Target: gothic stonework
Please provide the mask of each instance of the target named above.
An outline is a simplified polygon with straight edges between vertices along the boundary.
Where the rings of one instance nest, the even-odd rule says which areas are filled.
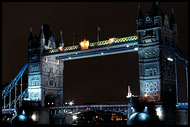
[[[30,33],[28,41],[28,64],[29,62],[28,71],[28,83],[29,99],[32,101],[39,101],[41,102],[41,106],[44,107],[45,105],[45,99],[48,95],[49,96],[53,97],[55,102],[54,106],[62,106],[63,104],[63,74],[64,62],[61,60],[56,60],[55,57],[47,57],[43,56],[43,53],[47,50],[54,48],[58,48],[60,45],[64,45],[63,42],[62,33],[59,42],[55,40],[50,30],[48,25],[44,24],[43,23],[40,35],[41,36],[36,36],[36,34],[33,38],[32,31]]]
[[[162,12],[162,10],[158,2],[154,2],[151,9],[146,15],[144,18],[140,5],[138,16],[137,19],[137,34],[139,39],[138,42],[139,48],[138,52],[139,56],[139,68],[140,90],[140,96],[147,99],[149,101],[156,101],[154,102],[162,101],[166,101],[171,99],[175,101],[175,90],[176,92],[175,85],[175,69],[174,62],[170,61],[167,60],[168,57],[171,57],[167,51],[162,47],[162,43],[166,43],[172,47],[176,47],[177,43],[177,25],[176,25],[174,17],[169,21],[168,16]],[[145,96],[143,95],[147,95],[147,97]]]

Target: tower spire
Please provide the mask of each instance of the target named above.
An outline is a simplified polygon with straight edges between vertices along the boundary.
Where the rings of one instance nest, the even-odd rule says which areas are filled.
[[[60,30],[60,35],[59,46],[60,46],[64,47],[64,43],[62,34],[62,30]]]
[[[132,95],[130,88],[130,86],[128,86],[128,93],[127,98],[130,98]]]
[[[176,22],[174,15],[174,9],[172,7],[172,14],[171,19],[173,24],[177,23]]]
[[[33,38],[32,32],[32,28],[31,26],[29,36],[28,40],[32,40]]]
[[[43,30],[44,32],[43,27],[43,23],[41,26],[41,38],[45,38],[44,34]]]
[[[139,10],[137,19],[144,19],[143,14],[141,8],[141,4],[139,2]]]
[[[160,7],[160,2],[153,2],[152,7],[150,11],[151,16],[163,16],[163,13],[161,8]]]

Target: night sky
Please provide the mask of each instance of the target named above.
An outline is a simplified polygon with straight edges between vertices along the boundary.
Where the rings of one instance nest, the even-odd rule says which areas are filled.
[[[91,42],[97,41],[97,26],[99,25],[101,30],[100,33],[100,40],[106,40],[112,37],[125,37],[136,33],[136,19],[138,11],[138,3],[116,3],[118,2],[110,3],[92,3],[79,3],[75,2],[69,3],[39,3],[3,3],[2,6],[2,71],[2,84],[9,83],[17,74],[25,64],[27,60],[27,42],[30,28],[32,27],[33,34],[39,35],[42,23],[49,24],[52,32],[56,40],[59,40],[59,31],[63,30],[63,38],[66,46],[73,45],[73,32],[75,32],[74,44],[76,45],[86,37]],[[113,103],[126,103],[127,87],[130,84],[133,95],[139,95],[139,77],[138,52],[128,53],[82,59],[78,60],[66,61],[64,65],[64,101],[74,100],[76,104],[81,104],[95,102],[98,104]],[[167,13],[170,18],[172,8],[174,9],[174,13],[178,27],[178,47],[187,54],[188,52],[188,3],[164,3],[160,3],[162,10]],[[180,101],[186,101],[186,89],[185,70],[180,64],[178,73],[179,77],[179,87]],[[141,3],[143,14],[150,10],[152,3]]]

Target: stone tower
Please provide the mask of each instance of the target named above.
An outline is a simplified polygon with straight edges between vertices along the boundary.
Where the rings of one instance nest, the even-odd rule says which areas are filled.
[[[163,12],[158,2],[154,2],[152,6],[151,10],[146,13],[145,18],[143,15],[140,4],[139,5],[139,10],[137,18],[137,32],[139,40],[138,39],[139,48],[138,52],[139,56],[139,69],[140,91],[140,96],[149,101],[160,102],[167,102],[167,101],[175,103],[176,102],[175,97],[176,99],[176,89],[175,66],[175,61],[166,49],[162,46],[163,42],[175,48],[177,44],[177,26],[173,15],[173,11],[172,10],[172,15],[170,21],[170,23],[167,14],[163,13]],[[172,58],[169,62],[168,58]]]
[[[61,106],[63,103],[63,74],[64,62],[59,60],[57,60],[53,57],[47,56],[43,56],[43,53],[47,50],[55,48],[57,48],[61,45],[65,45],[63,43],[62,35],[61,34],[60,41],[60,42],[55,41],[50,29],[48,25],[44,24],[43,24],[41,28],[41,31],[39,36],[34,36],[33,38],[32,31],[30,31],[30,33],[28,41],[28,64],[29,62],[28,71],[28,83],[29,99],[32,101],[39,101],[42,107],[57,106]]]

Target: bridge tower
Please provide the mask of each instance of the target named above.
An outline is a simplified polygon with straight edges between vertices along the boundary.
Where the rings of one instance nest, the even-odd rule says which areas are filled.
[[[138,52],[139,56],[139,69],[140,91],[140,96],[148,101],[161,102],[165,102],[176,103],[176,82],[175,63],[175,59],[168,59],[169,57],[172,58],[172,56],[166,51],[162,45],[164,43],[166,43],[172,47],[176,48],[177,42],[177,27],[174,16],[173,17],[173,12],[172,10],[172,15],[170,21],[170,23],[166,13],[163,13],[162,8],[161,10],[160,5],[158,2],[154,2],[152,6],[151,10],[146,13],[145,18],[143,15],[140,4],[139,5],[139,10],[136,22],[137,22],[137,32],[139,40],[138,39],[139,48]]]
[[[60,60],[57,60],[53,57],[47,57],[49,56],[44,57],[43,54],[45,50],[56,48],[64,45],[62,36],[62,32],[59,34],[61,34],[60,41],[55,41],[50,29],[48,25],[44,24],[43,24],[41,28],[41,31],[39,36],[34,36],[33,38],[32,31],[31,29],[28,41],[28,64],[29,62],[28,69],[28,85],[29,97],[30,101],[39,101],[42,107],[57,106],[61,106],[63,103],[63,72],[64,62]]]

